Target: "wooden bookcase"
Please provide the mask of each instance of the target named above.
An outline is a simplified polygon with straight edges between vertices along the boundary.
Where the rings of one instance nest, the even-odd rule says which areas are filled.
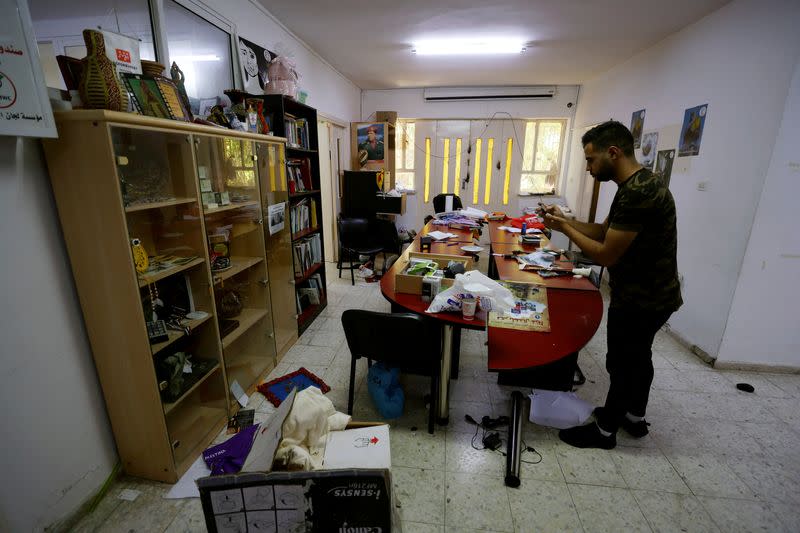
[[[59,139],[43,140],[52,185],[97,371],[123,467],[128,474],[174,483],[210,443],[238,407],[229,387],[235,382],[250,393],[296,339],[296,335],[276,339],[281,321],[295,317],[284,310],[295,303],[294,293],[279,290],[289,282],[271,271],[267,250],[281,255],[265,231],[264,172],[277,168],[285,150],[282,139],[130,114],[97,110],[56,113]],[[155,312],[160,320],[178,309],[205,312],[204,316],[178,323],[191,329],[168,329],[166,338],[151,343],[147,327]],[[179,388],[166,363],[178,352],[191,355],[192,369]],[[131,243],[135,237],[150,257],[150,270],[136,271]],[[228,262],[211,264],[210,249],[220,251],[223,244]],[[221,333],[221,318],[236,320],[235,327]],[[256,153],[267,154],[257,166]],[[211,243],[208,235],[225,235]]]
[[[280,182],[276,182],[275,191],[269,191],[286,199],[288,208],[287,223],[291,229],[292,265],[294,276],[295,302],[297,311],[296,326],[298,334],[302,334],[327,305],[327,290],[324,260],[322,213],[316,110],[291,98],[281,95],[260,95],[254,96],[264,101],[265,115],[269,117],[272,134],[287,139],[285,164],[280,170]]]

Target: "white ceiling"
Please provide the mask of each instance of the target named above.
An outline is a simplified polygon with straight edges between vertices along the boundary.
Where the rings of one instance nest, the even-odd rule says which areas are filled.
[[[502,2],[463,0],[338,0],[257,0],[281,22],[348,78],[363,89],[381,89],[411,87],[553,84],[580,84],[609,69],[726,4],[730,0],[517,0]],[[411,52],[414,40],[453,37],[499,37],[520,37],[530,43],[526,52],[514,56],[468,57],[416,56]]]

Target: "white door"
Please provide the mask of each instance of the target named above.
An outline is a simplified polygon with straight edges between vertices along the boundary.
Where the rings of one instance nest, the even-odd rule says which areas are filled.
[[[318,139],[320,178],[320,184],[322,203],[322,215],[324,255],[324,261],[329,262],[334,260],[333,250],[335,241],[333,237],[335,230],[335,215],[333,214],[332,205],[330,200],[333,196],[332,181],[333,183],[330,139],[329,122],[323,119],[318,119]]]

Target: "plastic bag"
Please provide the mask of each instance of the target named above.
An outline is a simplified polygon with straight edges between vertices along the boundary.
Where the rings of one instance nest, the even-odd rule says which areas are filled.
[[[399,369],[386,367],[382,362],[377,362],[370,367],[367,378],[369,394],[382,417],[388,419],[398,418],[403,414],[404,404],[404,393],[399,382]]]
[[[466,298],[477,298],[481,309],[487,312],[493,310],[499,312],[506,312],[513,308],[515,304],[512,293],[506,288],[477,270],[473,270],[465,273],[456,275],[453,286],[438,294],[425,312],[434,313],[449,311],[461,311],[461,299]]]
[[[299,75],[296,70],[295,64],[288,58],[284,56],[278,56],[269,63],[268,70],[268,82],[264,90],[265,94],[283,94],[295,98],[297,93],[297,82]]]
[[[562,429],[583,425],[592,413],[593,409],[592,405],[571,392],[533,389],[532,394],[529,395],[531,402],[530,421],[540,425]]]

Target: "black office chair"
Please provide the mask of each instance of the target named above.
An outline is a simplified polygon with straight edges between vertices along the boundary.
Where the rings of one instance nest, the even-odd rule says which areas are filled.
[[[338,269],[340,279],[343,268],[348,268],[351,273],[351,282],[354,286],[354,272],[362,263],[359,256],[368,256],[373,263],[377,254],[383,252],[384,256],[384,272],[386,261],[386,253],[385,248],[378,237],[371,230],[369,218],[347,218],[339,216],[337,220],[339,239]],[[350,264],[346,267],[342,266],[345,262]]]
[[[452,193],[441,193],[436,195],[433,199],[434,213],[440,213],[445,211],[446,201],[447,197],[453,197],[453,210],[462,209],[462,203],[459,196]]]
[[[381,361],[392,367],[398,367],[407,372],[431,376],[431,395],[428,432],[433,434],[434,420],[437,407],[437,391],[441,370],[441,328],[434,322],[412,313],[385,313],[355,309],[344,310],[342,317],[342,322],[351,356],[351,366],[348,399],[348,414],[352,414],[353,407],[356,363],[359,358],[365,357],[370,367],[372,360]],[[413,344],[399,341],[401,336],[406,339],[413,339]]]

